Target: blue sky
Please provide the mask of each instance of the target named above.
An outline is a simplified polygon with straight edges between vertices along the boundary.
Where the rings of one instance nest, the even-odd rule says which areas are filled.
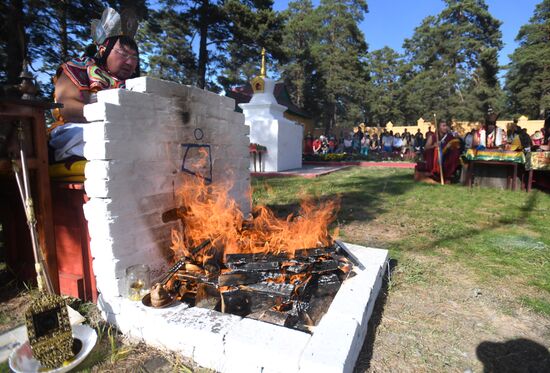
[[[415,29],[427,15],[437,15],[444,8],[444,2],[440,0],[367,0],[369,12],[360,26],[369,45],[369,50],[373,50],[388,46],[401,52],[404,39],[411,37]],[[523,24],[527,23],[533,14],[535,7],[542,0],[486,0],[490,11],[494,17],[503,22],[501,29],[503,36],[504,47],[501,51],[499,57],[499,63],[505,66],[509,61],[508,55],[512,53],[517,46],[515,39],[520,28]],[[288,1],[275,0],[275,10],[283,10],[287,8]],[[315,4],[319,4],[319,0],[314,0]]]
[[[403,41],[413,35],[414,30],[426,16],[438,14],[444,8],[444,2],[440,0],[368,0],[369,10],[360,26],[368,42],[370,51],[387,46],[401,52]],[[502,67],[509,62],[508,55],[512,53],[517,46],[515,39],[521,26],[527,23],[533,14],[535,7],[541,0],[486,0],[490,10],[494,17],[503,22],[501,29],[503,36],[504,47],[499,53],[499,62]],[[289,1],[275,0],[274,9],[280,11],[286,9]],[[37,74],[40,81],[49,80],[49,76],[42,74]],[[198,38],[195,42],[194,49],[198,50]],[[501,70],[500,75],[502,79],[505,71]],[[320,0],[313,0],[313,4],[318,4]],[[150,0],[150,4],[155,2]]]

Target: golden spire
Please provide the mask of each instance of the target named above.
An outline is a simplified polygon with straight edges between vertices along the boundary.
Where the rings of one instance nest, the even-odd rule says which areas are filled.
[[[266,77],[266,70],[265,57],[266,53],[265,48],[262,48],[261,54],[262,56],[262,60],[261,67],[260,76],[264,78]]]

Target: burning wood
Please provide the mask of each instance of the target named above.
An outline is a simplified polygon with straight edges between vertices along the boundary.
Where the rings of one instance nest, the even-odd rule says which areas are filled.
[[[352,273],[353,261],[334,243],[328,230],[329,225],[334,219],[337,202],[330,201],[316,205],[309,201],[304,202],[299,213],[282,220],[266,207],[257,207],[249,220],[243,217],[236,204],[228,195],[231,186],[219,184],[206,185],[201,178],[190,178],[177,193],[179,207],[169,211],[164,218],[171,221],[180,220],[182,229],[172,231],[172,247],[177,257],[183,258],[171,268],[163,279],[170,291],[181,300],[197,306],[256,319],[303,330],[308,330],[317,323],[327,308],[343,280]]]
[[[181,300],[200,307],[238,315],[310,332],[326,311],[343,280],[349,276],[352,266],[349,258],[338,254],[335,246],[321,248],[295,250],[292,258],[280,254],[231,254],[225,256],[225,261],[216,262],[210,259],[204,264],[195,262],[190,258],[186,258],[176,264],[166,276],[171,278],[167,281],[170,290]],[[207,265],[216,265],[218,272],[208,272]]]

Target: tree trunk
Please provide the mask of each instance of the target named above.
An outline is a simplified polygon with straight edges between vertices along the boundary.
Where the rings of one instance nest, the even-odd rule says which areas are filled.
[[[22,69],[23,61],[26,56],[26,38],[24,28],[23,0],[11,0],[8,6],[8,14],[7,19],[8,21],[6,26],[8,30],[7,35],[6,45],[7,61],[6,65],[7,81],[8,84],[15,84],[19,83],[19,76]]]
[[[206,69],[208,62],[208,52],[207,48],[208,30],[208,16],[209,0],[202,0],[200,9],[199,10],[199,30],[200,38],[199,49],[198,72],[198,80],[197,84],[199,88],[204,89],[206,85]]]
[[[334,103],[330,103],[327,107],[327,115],[325,119],[325,134],[327,137],[330,133],[331,128],[333,128],[336,120],[335,119],[336,114],[335,105]]]
[[[61,9],[58,9],[60,29],[60,43],[61,41],[60,50],[60,64],[68,60],[68,50],[69,48],[68,43],[67,20],[67,15],[68,11],[67,0],[62,0],[59,5]]]

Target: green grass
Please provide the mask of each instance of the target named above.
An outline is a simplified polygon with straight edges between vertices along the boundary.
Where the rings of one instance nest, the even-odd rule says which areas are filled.
[[[550,225],[550,195],[537,191],[529,193],[487,189],[469,189],[460,185],[444,186],[423,184],[412,181],[412,170],[352,168],[315,179],[291,178],[253,179],[253,203],[269,205],[282,214],[296,211],[300,196],[307,195],[322,199],[331,198],[341,198],[341,206],[335,226],[339,227],[344,237],[358,243],[382,241],[389,250],[393,258],[397,256],[405,265],[412,254],[445,256],[450,261],[457,260],[469,267],[481,281],[506,282],[507,286],[521,285],[540,293],[529,305],[534,311],[545,314],[550,296]],[[354,227],[384,227],[395,234],[395,239],[376,240],[376,236],[357,237],[351,230],[351,222]],[[408,274],[411,282],[426,282],[422,269],[415,269],[416,273]]]
[[[0,362],[0,373],[8,373],[10,372],[9,365],[8,361],[4,361],[6,362]]]
[[[531,297],[522,297],[521,300],[525,306],[526,306],[534,311],[545,315],[550,316],[550,302],[547,302],[543,300],[530,298]]]

